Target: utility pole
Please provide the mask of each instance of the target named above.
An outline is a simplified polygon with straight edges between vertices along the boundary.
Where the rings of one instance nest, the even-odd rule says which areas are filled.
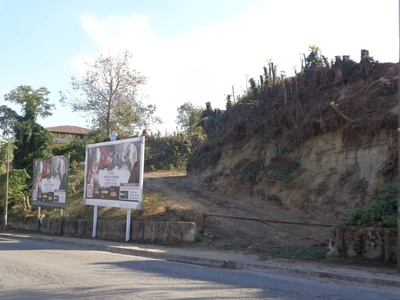
[[[7,132],[7,164],[6,183],[6,193],[5,206],[4,225],[4,230],[8,229],[7,228],[8,220],[8,200],[9,182],[9,167],[10,169],[9,162],[9,150],[10,152],[9,143],[9,135]]]
[[[248,76],[250,75],[245,75],[246,77],[246,91],[248,95]],[[399,1],[400,1],[400,0],[399,0]]]
[[[398,273],[400,273],[400,185],[399,183],[400,175],[398,170],[398,175],[397,181],[398,187],[397,211],[398,209],[397,216],[397,265]],[[398,106],[398,157],[400,157],[400,93],[398,92],[399,103]],[[400,31],[399,33],[399,63],[398,68],[399,76],[400,74]],[[400,0],[398,1],[399,7],[399,30],[400,28]],[[400,169],[400,159],[398,169],[399,171]],[[400,83],[400,76],[399,77],[399,85]]]
[[[235,96],[234,89],[234,85],[232,85],[232,91],[233,99],[233,103],[235,103]]]

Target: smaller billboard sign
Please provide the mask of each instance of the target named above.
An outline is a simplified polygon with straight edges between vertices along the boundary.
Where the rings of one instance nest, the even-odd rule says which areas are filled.
[[[143,182],[144,148],[144,137],[134,138],[94,144],[86,145],[85,172],[84,199],[86,205],[95,205],[115,207],[134,208],[141,209]]]
[[[57,156],[57,157],[38,159],[34,160],[33,180],[32,197],[32,204],[38,206],[60,207],[62,208],[66,207],[67,199],[68,173],[69,165],[69,161],[68,157],[62,156]]]

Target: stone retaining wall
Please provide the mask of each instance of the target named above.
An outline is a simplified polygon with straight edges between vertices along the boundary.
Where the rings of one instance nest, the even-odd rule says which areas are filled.
[[[377,261],[383,264],[393,263],[397,263],[397,230],[393,228],[382,228],[368,227],[364,228],[358,227],[335,227],[332,231],[329,246],[330,251],[327,256],[332,257],[356,259],[365,259]]]
[[[132,221],[130,239],[131,242],[143,242],[147,243],[175,245],[193,243],[198,232],[198,228],[194,222],[166,222],[144,221]],[[38,231],[47,234],[55,234],[87,238],[92,238],[93,230],[93,220],[82,219],[78,220],[75,219],[46,217],[39,221],[37,218],[31,218],[20,221],[12,220],[8,220],[8,226],[13,229],[19,230]],[[125,241],[126,237],[126,221],[120,220],[103,220],[99,219],[97,223],[97,238],[105,240],[120,241]]]

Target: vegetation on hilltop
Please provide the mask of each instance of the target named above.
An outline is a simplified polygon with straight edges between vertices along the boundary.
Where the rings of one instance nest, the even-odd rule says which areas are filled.
[[[202,125],[208,137],[207,141],[191,158],[188,165],[188,170],[200,170],[206,166],[214,163],[221,157],[220,150],[222,145],[230,144],[237,148],[241,147],[256,136],[261,144],[265,144],[279,138],[286,150],[290,151],[296,148],[307,140],[317,135],[342,129],[344,142],[348,144],[356,144],[362,139],[372,139],[380,129],[394,130],[397,126],[397,115],[391,111],[397,106],[397,92],[398,86],[397,65],[390,63],[381,64],[367,55],[359,64],[347,58],[336,57],[329,65],[327,58],[319,56],[316,52],[319,48],[312,48],[310,55],[306,58],[306,62],[301,72],[290,78],[277,77],[272,62],[268,67],[264,67],[264,73],[260,78],[260,83],[256,85],[254,79],[249,80],[251,86],[247,94],[239,98],[237,102],[223,111],[217,109],[213,110],[210,102],[203,114]]]

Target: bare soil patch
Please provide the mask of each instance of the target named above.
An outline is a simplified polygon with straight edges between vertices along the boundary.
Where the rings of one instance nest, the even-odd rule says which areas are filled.
[[[274,228],[259,222],[212,217],[207,217],[204,229],[202,222],[203,213],[253,218],[308,222],[312,223],[312,220],[296,219],[296,213],[292,214],[278,205],[274,206],[269,203],[255,200],[250,197],[245,198],[228,196],[206,190],[200,183],[189,177],[183,172],[171,171],[167,172],[155,172],[145,173],[144,186],[144,210],[134,212],[133,218],[142,219],[188,221],[196,222],[201,232],[194,247],[221,250],[240,250],[248,253],[261,252],[267,252],[275,249],[286,250],[292,250],[308,248],[319,248],[321,243]],[[313,227],[302,227],[280,224],[273,224],[326,242],[329,238],[329,228]]]

